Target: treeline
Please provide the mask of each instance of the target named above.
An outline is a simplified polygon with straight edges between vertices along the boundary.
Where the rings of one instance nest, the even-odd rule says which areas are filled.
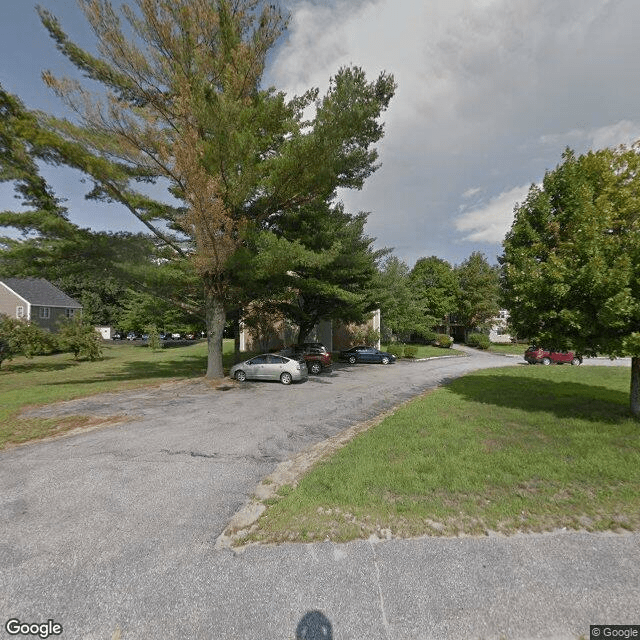
[[[500,308],[500,284],[498,267],[491,265],[481,252],[473,252],[465,261],[455,266],[436,256],[419,259],[412,269],[396,257],[389,257],[382,266],[379,276],[382,288],[385,294],[381,305],[384,340],[389,341],[394,338],[403,341],[419,341],[430,342],[436,339],[439,332],[450,336],[453,326],[466,337],[470,331],[488,329]]]

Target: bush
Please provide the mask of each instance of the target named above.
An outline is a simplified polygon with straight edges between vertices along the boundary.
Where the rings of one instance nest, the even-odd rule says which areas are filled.
[[[490,341],[488,336],[484,334],[476,333],[472,333],[467,337],[466,344],[469,346],[483,350],[487,350],[490,346]]]
[[[156,325],[154,324],[147,327],[148,339],[147,343],[149,348],[154,351],[157,351],[163,348],[163,344],[160,339],[160,335]]]
[[[437,337],[436,332],[429,330],[419,330],[421,331],[414,332],[411,337],[411,341],[420,344],[433,344]]]
[[[417,354],[418,350],[418,346],[408,345],[404,347],[404,356],[407,358],[415,358]]]
[[[91,361],[102,358],[102,342],[101,337],[92,325],[85,323],[79,315],[62,323],[58,336],[60,346],[63,350],[72,352],[76,361],[81,356],[87,357]]]
[[[386,348],[387,352],[398,357],[398,358],[402,357],[405,353],[406,348],[403,343],[393,343]]]
[[[437,334],[433,342],[434,346],[442,348],[450,348],[453,343],[453,339],[451,336],[444,334]]]
[[[3,344],[0,359],[10,360],[12,355],[20,353],[28,358],[38,355],[50,353],[56,349],[56,341],[53,335],[49,332],[35,324],[31,323],[24,319],[15,319],[3,314],[0,318],[0,332]]]

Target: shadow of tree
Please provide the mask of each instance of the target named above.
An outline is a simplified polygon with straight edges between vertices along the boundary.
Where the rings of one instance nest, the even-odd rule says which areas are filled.
[[[551,413],[561,419],[577,418],[601,422],[619,422],[629,418],[629,396],[624,392],[597,385],[574,382],[532,378],[525,376],[510,376],[470,374],[465,377],[453,380],[446,386],[449,390],[470,401],[523,410],[530,412],[540,412]]]
[[[131,362],[126,363],[117,371],[103,373],[98,376],[90,376],[82,380],[65,380],[49,384],[56,385],[74,385],[91,384],[97,381],[131,381],[147,379],[189,378],[203,376],[206,370],[206,357],[198,356],[183,356],[175,360]]]
[[[28,361],[20,363],[14,363],[10,362],[3,366],[0,372],[15,373],[13,374],[21,373],[42,372],[63,371],[72,367],[78,366],[82,363],[71,358],[67,361],[45,362],[40,362]]]

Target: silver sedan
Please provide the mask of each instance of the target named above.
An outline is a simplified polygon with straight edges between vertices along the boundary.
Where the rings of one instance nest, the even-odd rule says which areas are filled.
[[[248,379],[267,380],[280,380],[283,384],[287,385],[294,381],[304,380],[308,378],[308,370],[305,362],[303,362],[283,356],[274,354],[261,354],[241,363],[235,365],[231,368],[229,376],[239,381],[243,381]]]

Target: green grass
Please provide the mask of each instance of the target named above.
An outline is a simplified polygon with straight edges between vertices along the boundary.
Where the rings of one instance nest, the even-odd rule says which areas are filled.
[[[448,349],[444,348],[436,347],[429,345],[410,345],[417,348],[416,359],[436,357],[465,355],[460,351],[449,348]],[[384,351],[388,349],[389,345],[381,345],[381,350]]]
[[[478,371],[409,403],[375,427],[357,437],[330,459],[316,466],[292,491],[281,493],[259,521],[259,529],[247,539],[272,541],[347,540],[390,529],[394,535],[448,535],[550,530],[561,527],[601,530],[638,529],[640,522],[640,425],[628,413],[629,373],[628,368],[527,367]]]
[[[523,344],[505,344],[491,343],[489,350],[491,352],[505,354],[516,355],[523,356],[528,346]]]
[[[87,423],[90,419],[85,416],[73,416],[65,419],[21,418],[19,414],[24,408],[77,398],[103,392],[116,391],[157,384],[170,380],[196,378],[202,377],[206,370],[206,342],[201,342],[186,346],[173,346],[154,352],[140,343],[113,342],[104,344],[104,359],[95,361],[75,361],[70,354],[59,354],[32,358],[16,357],[11,361],[4,361],[0,370],[0,449],[9,443],[19,443],[56,434]],[[230,366],[233,355],[233,340],[224,340],[224,356],[225,366]]]

